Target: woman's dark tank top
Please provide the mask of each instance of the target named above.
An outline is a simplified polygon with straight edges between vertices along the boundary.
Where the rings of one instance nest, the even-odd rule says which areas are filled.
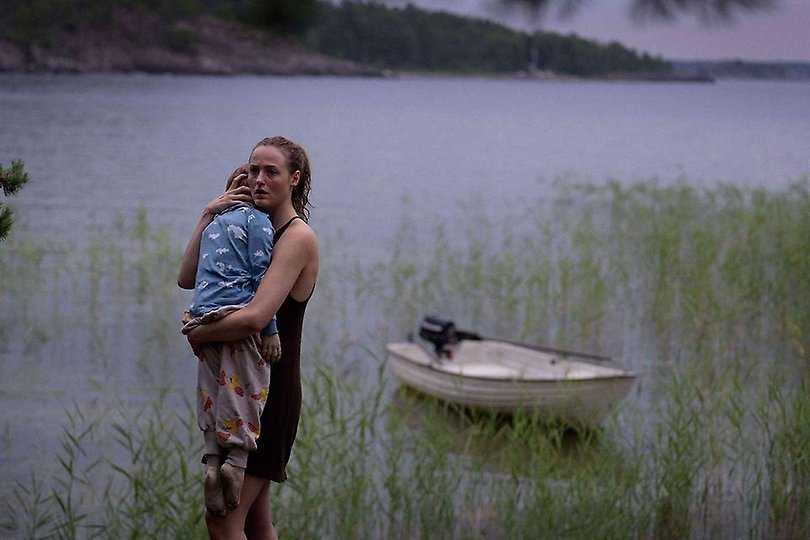
[[[301,340],[304,316],[309,297],[300,302],[288,295],[276,314],[276,319],[282,351],[281,359],[276,363],[271,365],[271,377],[268,396],[261,418],[261,428],[256,450],[250,453],[247,466],[246,473],[279,483],[287,480],[286,469],[296,437],[301,408],[302,395],[300,373],[300,362]],[[293,220],[300,217],[296,216],[276,231],[274,238],[274,245]]]

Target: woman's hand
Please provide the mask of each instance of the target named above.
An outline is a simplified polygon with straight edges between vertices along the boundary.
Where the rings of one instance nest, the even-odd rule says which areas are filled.
[[[272,364],[277,363],[281,357],[281,346],[278,333],[270,335],[262,336],[261,351],[261,356],[268,362]]]
[[[214,199],[205,206],[204,210],[204,214],[211,216],[215,215],[232,206],[239,203],[252,203],[252,198],[250,190],[247,186],[242,185],[240,186],[228,189],[221,195]],[[239,178],[246,175],[239,175],[233,182],[229,183],[229,186],[236,184]]]
[[[248,175],[246,171],[248,166],[245,165],[236,169],[229,178],[226,184],[225,191],[228,191],[238,187],[247,186],[247,181]]]

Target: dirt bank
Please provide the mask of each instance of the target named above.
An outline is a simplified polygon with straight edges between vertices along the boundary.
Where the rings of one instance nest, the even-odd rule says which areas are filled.
[[[330,58],[270,34],[232,22],[208,16],[168,24],[152,14],[116,10],[111,23],[103,28],[59,33],[51,47],[21,48],[0,36],[0,71],[35,71],[85,73],[96,72],[144,72],[230,75],[239,74],[374,76],[380,75],[379,70],[347,61]]]

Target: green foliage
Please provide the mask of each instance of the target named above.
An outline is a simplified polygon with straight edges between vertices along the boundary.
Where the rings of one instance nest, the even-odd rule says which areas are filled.
[[[161,0],[123,0],[116,2],[105,0],[0,0],[0,12],[3,16],[0,20],[0,35],[5,36],[13,42],[24,47],[37,46],[51,48],[57,45],[60,32],[79,32],[83,30],[100,27],[110,23],[115,8],[152,12],[156,13],[168,22],[212,9],[205,0],[180,0],[168,2]]]
[[[671,64],[645,54],[639,55],[616,42],[603,46],[592,41],[580,38],[575,35],[566,36],[540,32],[532,36],[532,46],[535,47],[539,69],[582,76],[595,76],[613,73],[626,73],[633,72],[658,73],[671,71]]]
[[[353,268],[339,249],[334,257],[324,250],[323,273],[305,331],[304,404],[287,483],[273,486],[273,513],[282,538],[808,538],[810,528],[810,310],[810,186],[804,180],[779,191],[653,183],[582,186],[558,183],[531,200],[486,202],[511,209],[496,222],[477,206],[427,224],[438,233],[428,238],[413,231],[413,213],[403,210],[403,228],[386,259]],[[6,355],[0,367],[21,386],[14,399],[43,399],[42,379],[80,372],[71,393],[86,403],[69,410],[33,474],[15,462],[3,470],[12,476],[0,501],[0,534],[14,538],[204,538],[199,456],[201,439],[190,408],[175,392],[192,393],[193,377],[171,375],[172,365],[195,361],[177,332],[176,318],[189,298],[178,296],[173,281],[182,251],[143,210],[132,223],[115,224],[82,250],[55,237],[47,242],[14,235],[12,249],[0,252],[1,345],[14,348],[32,327],[48,327],[51,345],[34,338],[45,354]],[[386,369],[384,343],[397,340],[421,315],[432,311],[451,316],[463,327],[523,341],[564,343],[619,355],[640,375],[632,393],[598,432],[571,432],[545,418],[522,414],[508,419],[462,411],[398,387]],[[71,340],[88,334],[99,343],[87,359]],[[0,450],[35,446],[5,430]],[[138,334],[136,347],[121,346],[127,328]],[[59,355],[69,345],[72,363],[54,361]],[[25,415],[5,425],[27,424]]]
[[[8,196],[16,193],[29,179],[28,174],[24,172],[24,162],[17,160],[12,162],[11,167],[5,170],[1,163],[0,166],[0,188],[2,188],[4,195]]]
[[[388,7],[381,4],[346,1],[337,6],[323,5],[319,16],[306,33],[306,43],[323,53],[387,69],[468,72],[514,72],[533,68],[583,76],[593,76],[613,72],[665,72],[671,69],[669,64],[647,55],[641,56],[615,42],[605,46],[574,36],[563,36],[542,32],[530,35],[490,22],[439,12],[429,12],[409,5],[402,9]]]
[[[24,170],[24,163],[21,161],[13,161],[10,168],[6,170],[0,163],[0,186],[5,196],[9,196],[15,194],[25,184],[29,181],[29,176]],[[13,224],[14,218],[12,209],[7,207],[0,203],[0,241],[2,241],[8,234]]]
[[[192,16],[209,11],[211,8],[206,0],[173,0],[170,2],[163,0],[124,0],[116,2],[117,6],[122,8],[152,12],[156,13],[168,22],[172,22],[180,18]]]
[[[466,71],[514,71],[526,68],[527,48],[526,37],[496,24],[442,13],[434,13],[418,9],[410,5],[403,9],[396,9],[377,4],[367,4],[356,2],[345,2],[338,6],[324,6],[320,17],[307,34],[307,42],[323,53],[385,68]]]
[[[189,465],[189,453],[203,451],[194,443],[199,437],[190,410],[175,412],[159,401],[148,410],[106,409],[92,419],[77,405],[66,411],[67,420],[62,432],[57,466],[47,480],[33,471],[30,484],[17,483],[1,510],[0,531],[14,538],[157,538],[191,539],[204,537],[200,476]],[[98,448],[113,448],[114,457],[99,455]]]
[[[159,33],[157,37],[158,44],[172,51],[181,53],[192,54],[196,51],[198,39],[193,30],[187,28],[165,27]]]
[[[531,34],[515,31],[491,22],[446,13],[423,10],[410,5],[403,8],[393,8],[374,2],[345,1],[337,5],[323,0],[232,0],[221,2],[210,0],[185,0],[174,2],[158,0],[125,0],[114,4],[116,8],[155,13],[162,18],[164,29],[158,42],[170,50],[187,53],[195,52],[194,35],[172,29],[171,23],[180,18],[206,14],[222,16],[287,35],[298,36],[307,45],[324,54],[392,70],[418,70],[472,73],[510,73],[532,69],[548,70],[581,76],[597,76],[615,72],[669,72],[672,66],[659,58],[641,55],[614,42],[606,46],[581,38],[541,32]],[[0,32],[22,46],[55,47],[60,32],[74,32],[107,24],[112,20],[113,5],[105,0],[0,0],[0,7],[5,15],[0,23]]]
[[[3,15],[0,25],[0,32],[18,45],[29,46],[33,45],[50,47],[56,44],[58,31],[79,31],[86,28],[95,27],[109,22],[112,12],[113,4],[105,0],[0,0],[0,11]]]
[[[779,0],[627,0],[626,3],[635,17],[641,19],[648,18],[652,19],[673,20],[683,15],[694,15],[706,22],[727,21],[732,20],[740,13],[762,11],[777,7]],[[587,4],[587,0],[494,0],[506,7],[517,7],[538,14],[550,9],[556,9],[563,14],[572,14]]]
[[[264,27],[280,32],[293,34],[301,31],[306,28],[317,14],[321,6],[321,2],[317,0],[251,0],[245,14],[247,21],[257,26]]]

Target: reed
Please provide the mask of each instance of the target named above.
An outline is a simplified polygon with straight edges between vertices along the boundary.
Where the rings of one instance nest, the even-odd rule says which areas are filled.
[[[490,218],[479,200],[464,201],[452,222],[437,219],[428,238],[404,226],[392,241],[390,257],[369,262],[344,260],[340,237],[324,237],[324,268],[305,328],[304,410],[287,482],[273,488],[273,510],[282,538],[797,538],[810,536],[810,336],[810,198],[806,179],[778,192],[723,186],[701,189],[685,183],[584,186],[558,181],[536,201],[507,201],[509,219]],[[203,536],[199,434],[187,398],[193,394],[195,364],[178,333],[177,317],[189,300],[173,284],[181,250],[141,212],[132,223],[114,223],[117,241],[92,240],[81,246],[38,240],[19,230],[0,246],[0,377],[25,381],[21,389],[1,395],[9,411],[63,411],[59,429],[38,448],[30,448],[37,435],[53,428],[33,414],[23,423],[3,420],[3,464],[41,458],[47,467],[2,465],[2,473],[13,480],[0,490],[0,531],[10,538],[197,538]],[[398,388],[385,368],[384,343],[399,339],[429,312],[443,315],[483,334],[610,353],[641,375],[633,392],[599,431],[576,431],[527,413],[508,418],[456,409]]]

